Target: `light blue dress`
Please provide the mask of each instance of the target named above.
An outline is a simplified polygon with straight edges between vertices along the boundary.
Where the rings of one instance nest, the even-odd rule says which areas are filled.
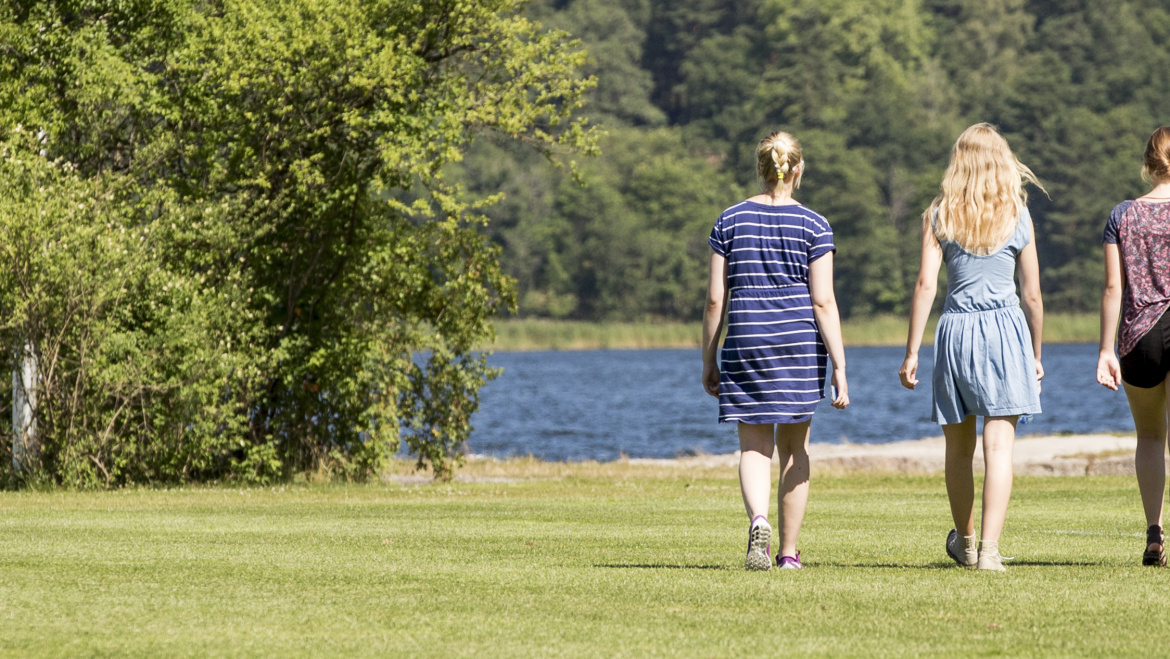
[[[968,415],[989,416],[1007,416],[1041,413],[1032,342],[1016,290],[1014,276],[1019,252],[1031,241],[1031,220],[1026,208],[1022,208],[1016,229],[1002,248],[987,256],[973,255],[953,241],[940,241],[948,277],[948,289],[943,311],[935,333],[932,421],[945,425],[963,422]]]

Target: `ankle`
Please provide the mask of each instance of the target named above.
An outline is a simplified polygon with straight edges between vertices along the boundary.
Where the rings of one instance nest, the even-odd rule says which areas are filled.
[[[1164,539],[1163,531],[1161,525],[1150,525],[1147,530],[1147,545],[1163,545]]]

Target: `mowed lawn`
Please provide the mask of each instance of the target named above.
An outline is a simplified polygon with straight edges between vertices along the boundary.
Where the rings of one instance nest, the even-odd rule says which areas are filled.
[[[1001,551],[1016,558],[1003,575],[954,568],[942,551],[949,521],[942,477],[862,476],[815,477],[802,545],[805,570],[749,573],[741,569],[747,525],[733,471],[637,473],[603,466],[551,479],[440,484],[151,489],[105,492],[0,492],[0,654],[11,656],[178,655],[644,656],[881,655],[1158,656],[1170,641],[1170,570],[1140,567],[1144,533],[1136,485],[1130,477],[1018,478]]]

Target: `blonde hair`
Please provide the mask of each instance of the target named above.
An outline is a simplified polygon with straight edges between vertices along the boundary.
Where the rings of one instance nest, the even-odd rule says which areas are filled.
[[[766,189],[771,189],[782,183],[791,184],[794,189],[799,187],[803,172],[794,177],[794,172],[803,161],[801,145],[790,133],[777,131],[764,138],[757,146],[757,173]]]
[[[1148,140],[1143,160],[1142,179],[1148,182],[1160,182],[1170,180],[1170,127],[1162,126],[1155,130]]]
[[[987,256],[1003,245],[1017,227],[1020,210],[1028,198],[1022,184],[1028,182],[1045,191],[1032,171],[1015,157],[1006,141],[993,126],[987,123],[979,123],[968,128],[957,139],[941,184],[941,194],[935,198],[926,212],[926,221],[930,222],[938,239],[954,241],[967,251]]]

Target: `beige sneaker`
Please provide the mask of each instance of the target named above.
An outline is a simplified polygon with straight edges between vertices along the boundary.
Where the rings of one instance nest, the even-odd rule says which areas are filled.
[[[979,570],[1002,571],[1007,571],[1002,562],[1002,558],[998,551],[998,542],[982,541],[979,545],[977,567]]]
[[[963,567],[972,568],[976,567],[978,559],[978,555],[977,542],[974,535],[970,536],[961,536],[953,528],[948,535],[945,546],[947,555],[953,559],[957,564]]]

